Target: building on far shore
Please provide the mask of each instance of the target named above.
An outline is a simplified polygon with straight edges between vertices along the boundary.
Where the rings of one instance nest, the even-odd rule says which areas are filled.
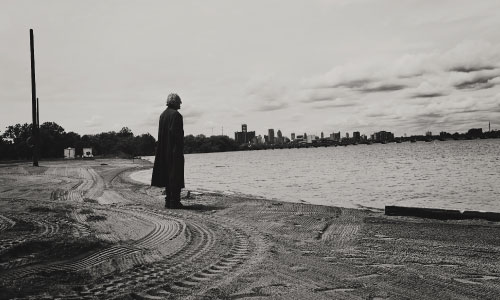
[[[382,142],[382,143],[386,142],[390,142],[394,141],[394,134],[390,132],[382,131],[378,131],[380,132],[375,132],[372,136],[372,140],[375,142]]]
[[[274,144],[275,142],[274,129],[268,129],[268,143],[270,144]]]
[[[331,140],[339,142],[341,138],[341,135],[340,130],[339,132],[335,133],[337,132],[334,132],[330,134],[330,138]]]
[[[235,132],[235,141],[239,144],[247,144],[252,142],[252,141],[255,137],[255,131],[248,132],[247,129],[247,124],[242,124],[242,131],[240,132]]]
[[[353,131],[353,138],[355,142],[357,142],[361,141],[361,136],[359,131],[355,131],[354,133]]]

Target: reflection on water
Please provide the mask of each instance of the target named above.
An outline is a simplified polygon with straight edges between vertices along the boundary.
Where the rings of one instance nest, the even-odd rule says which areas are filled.
[[[186,155],[186,188],[194,190],[229,191],[292,202],[304,201],[309,203],[347,207],[369,207],[382,208],[386,205],[397,205],[470,210],[500,211],[500,140],[473,140],[471,141],[452,141],[428,143],[422,142],[414,143],[361,145],[342,147],[250,151]],[[148,183],[151,176],[150,171],[135,174],[135,179]]]

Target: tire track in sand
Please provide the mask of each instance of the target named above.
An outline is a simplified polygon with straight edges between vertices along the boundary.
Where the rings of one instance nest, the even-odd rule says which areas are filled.
[[[76,260],[51,264],[39,265],[16,270],[2,276],[7,279],[14,279],[22,277],[42,271],[73,271],[90,270],[94,268],[102,269],[110,271],[127,269],[134,264],[154,261],[154,258],[148,257],[144,254],[155,251],[162,251],[160,248],[169,243],[168,247],[180,243],[173,241],[176,239],[183,239],[182,233],[185,229],[185,225],[181,222],[172,218],[158,217],[151,213],[146,213],[135,210],[115,209],[113,210],[128,214],[132,217],[137,217],[152,223],[153,227],[149,233],[140,239],[125,245],[117,245],[106,248],[88,255],[80,259]],[[54,230],[49,226],[45,226],[43,230],[43,234],[52,233]]]
[[[16,222],[9,218],[3,215],[0,215],[0,232],[8,229],[14,226]]]
[[[191,218],[185,222],[197,230],[201,230],[200,225],[204,227],[215,227],[213,231],[215,243],[211,245],[207,243],[201,250],[196,247],[189,248],[184,255],[171,258],[172,262],[161,267],[165,270],[163,277],[156,281],[151,287],[141,288],[139,292],[135,292],[130,295],[137,299],[155,299],[189,297],[196,295],[201,296],[209,290],[221,285],[228,283],[262,259],[267,245],[262,237],[254,232],[256,230],[229,218],[209,216],[196,216],[184,214],[183,218]],[[231,242],[221,247],[222,240]],[[193,240],[197,240],[195,234]]]

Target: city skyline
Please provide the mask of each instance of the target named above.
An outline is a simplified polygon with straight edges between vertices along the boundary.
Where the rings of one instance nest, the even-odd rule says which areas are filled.
[[[369,138],[374,134],[381,132],[387,132],[392,133],[396,137],[423,136],[427,136],[430,132],[432,136],[436,136],[443,132],[451,134],[457,133],[462,134],[474,128],[468,128],[463,131],[447,131],[443,130],[433,131],[428,130],[422,133],[410,134],[404,133],[400,135],[396,135],[394,133],[394,129],[383,129],[371,132],[362,132],[358,130],[344,131],[345,132],[333,130],[329,131],[321,131],[319,134],[315,132],[290,132],[287,134],[283,132],[281,127],[276,127],[267,129],[268,135],[263,134],[256,131],[251,131],[252,135],[256,137],[260,136],[264,139],[264,136],[269,136],[269,133],[272,129],[273,133],[275,129],[281,133],[283,137],[286,137],[294,140],[295,137],[304,135],[305,134],[309,134],[313,135],[317,137],[323,138],[321,135],[324,135],[324,138],[328,138],[333,134],[340,134],[339,138],[350,137],[355,139],[364,136]],[[498,129],[491,127],[491,122],[488,122],[487,127],[476,127],[481,129],[485,132],[494,131]],[[247,132],[248,123],[243,123],[241,132],[236,131],[233,133],[237,134],[243,132]],[[232,136],[228,135],[229,137],[233,138]],[[234,139],[238,141],[235,137]]]
[[[135,132],[156,135],[158,116],[164,108],[167,95],[176,91],[182,98],[186,134],[217,134],[224,128],[238,128],[242,117],[254,125],[256,132],[263,132],[277,123],[291,132],[325,132],[333,128],[342,132],[357,130],[364,132],[396,129],[395,135],[412,134],[428,131],[462,131],[480,126],[489,120],[498,125],[500,117],[500,20],[497,16],[500,6],[499,1],[442,1],[438,3],[423,1],[372,0],[256,1],[238,3],[220,0],[203,5],[187,2],[150,1],[146,4],[129,1],[91,1],[80,3],[56,0],[40,2],[19,0],[0,3],[0,37],[7,46],[0,49],[0,100],[4,107],[0,116],[0,130],[11,124],[31,122],[30,89],[29,29],[34,28],[37,69],[37,95],[40,99],[40,122],[55,121],[69,131],[89,134],[115,130],[127,126]]]

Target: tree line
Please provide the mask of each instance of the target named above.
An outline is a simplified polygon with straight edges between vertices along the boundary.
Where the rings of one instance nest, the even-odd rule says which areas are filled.
[[[82,136],[74,132],[66,132],[64,128],[54,122],[46,122],[40,125],[40,141],[39,154],[40,158],[60,158],[64,157],[64,149],[69,147],[74,148],[76,156],[81,156],[84,148],[92,148],[94,155],[103,156],[112,156],[125,157],[154,155],[156,143],[155,138],[149,134],[144,134],[135,136],[129,128],[124,127],[118,132],[113,131],[96,134],[88,134]],[[0,159],[5,160],[28,160],[32,158],[33,144],[31,140],[32,130],[32,124],[25,123],[8,126],[1,136],[0,143]]]
[[[64,149],[69,147],[74,148],[76,156],[82,156],[84,148],[92,148],[94,156],[111,157],[120,157],[149,156],[155,154],[156,140],[151,134],[134,135],[128,127],[124,127],[118,132],[113,131],[82,135],[71,131],[67,133],[64,128],[54,122],[46,122],[40,125],[40,139],[39,158],[64,158]],[[31,160],[33,151],[31,138],[32,132],[32,124],[25,123],[8,126],[0,136],[0,160]],[[215,136],[207,137],[203,135],[187,135],[184,139],[184,153],[200,153],[234,151],[239,149],[239,145],[232,139],[226,136]]]

